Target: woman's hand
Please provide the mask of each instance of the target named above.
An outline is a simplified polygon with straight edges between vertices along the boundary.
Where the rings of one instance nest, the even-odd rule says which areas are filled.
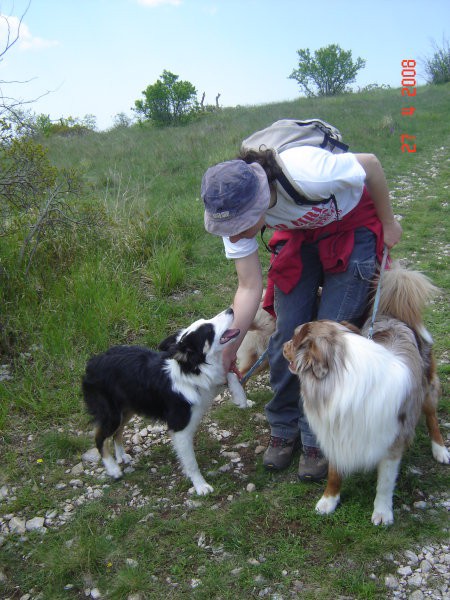
[[[402,228],[399,222],[394,219],[392,222],[386,223],[388,224],[383,223],[383,234],[384,242],[389,249],[396,245],[400,240],[402,235]]]

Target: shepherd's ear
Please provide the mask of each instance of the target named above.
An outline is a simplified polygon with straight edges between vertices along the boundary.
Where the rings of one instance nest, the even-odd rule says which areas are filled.
[[[340,321],[340,324],[344,326],[350,331],[357,334],[361,335],[361,329],[356,326],[346,321]]]
[[[294,349],[298,350],[303,342],[307,338],[310,333],[310,325],[311,324],[307,323],[297,327],[294,331],[292,339],[292,342]]]
[[[309,341],[308,349],[305,353],[305,367],[310,368],[317,379],[321,380],[328,374],[332,358],[332,351],[331,347],[324,338],[317,338]]]

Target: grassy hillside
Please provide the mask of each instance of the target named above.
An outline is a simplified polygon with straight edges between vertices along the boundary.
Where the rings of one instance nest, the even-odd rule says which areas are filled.
[[[398,89],[253,107],[226,109],[185,127],[168,129],[126,128],[74,138],[51,138],[45,142],[55,165],[81,170],[87,187],[82,201],[100,218],[98,228],[85,230],[76,227],[44,238],[27,277],[16,267],[21,238],[12,236],[0,239],[0,345],[2,372],[9,375],[0,382],[0,484],[9,490],[5,501],[0,499],[0,528],[5,522],[1,515],[42,516],[68,501],[75,493],[67,482],[83,451],[92,446],[88,420],[83,411],[79,382],[87,357],[114,343],[142,343],[154,347],[166,334],[200,316],[211,316],[231,303],[236,283],[234,266],[224,259],[221,240],[205,233],[199,189],[204,170],[213,163],[235,157],[243,137],[277,119],[318,117],[337,125],[354,152],[373,152],[379,156],[391,187],[395,214],[401,215],[405,235],[393,254],[429,275],[444,292],[427,311],[426,322],[435,339],[439,371],[445,392],[440,415],[448,421],[449,336],[448,327],[448,222],[450,115],[449,86],[418,88],[412,117],[400,116],[405,103]],[[201,508],[187,504],[188,484],[180,475],[165,436],[152,447],[151,458],[134,456],[136,471],[75,508],[66,524],[20,538],[0,535],[0,585],[6,589],[2,597],[19,597],[33,589],[44,598],[78,598],[87,587],[99,587],[105,597],[122,598],[139,591],[143,598],[182,597],[255,598],[265,586],[287,598],[301,579],[303,597],[329,597],[340,593],[355,598],[385,597],[383,574],[390,568],[381,557],[424,541],[444,538],[445,510],[439,505],[422,516],[400,508],[424,497],[440,498],[449,484],[445,469],[432,462],[423,426],[403,465],[396,500],[396,524],[389,530],[375,530],[369,522],[374,488],[374,476],[355,476],[346,484],[344,505],[329,520],[314,516],[313,508],[321,487],[296,483],[295,466],[282,475],[265,474],[254,448],[267,442],[268,431],[261,413],[271,393],[264,378],[250,384],[249,395],[256,405],[244,413],[219,403],[198,438],[200,466],[207,472],[213,460],[225,461],[220,452],[240,444],[244,471],[215,474],[213,497],[201,500]],[[401,153],[400,135],[416,135],[417,153]],[[83,485],[98,486],[101,473],[84,474]],[[220,439],[211,434],[211,424],[231,434]],[[146,501],[136,505],[131,500],[136,489]],[[256,484],[256,495],[245,492],[248,480]],[[261,258],[266,266],[269,258],[262,247]],[[28,556],[27,569],[20,569],[24,555]],[[125,559],[132,558],[140,568],[131,567]],[[198,587],[191,586],[191,579],[202,580]]]

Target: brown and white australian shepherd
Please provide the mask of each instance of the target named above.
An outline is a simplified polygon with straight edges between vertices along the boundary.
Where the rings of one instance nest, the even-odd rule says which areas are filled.
[[[425,275],[394,264],[391,269],[383,273],[378,311],[373,330],[373,339],[368,339],[369,321],[361,331],[352,325],[323,320],[304,324],[296,328],[293,337],[284,347],[284,353],[292,373],[297,374],[300,380],[305,413],[324,453],[329,461],[328,481],[324,494],[315,506],[318,513],[331,514],[339,503],[342,477],[353,472],[378,468],[378,480],[372,520],[374,525],[393,523],[392,499],[399,466],[404,449],[412,440],[421,412],[425,414],[434,458],[440,463],[449,464],[450,456],[440,432],[436,412],[440,389],[432,351],[433,341],[422,320],[422,311],[426,302],[437,290]]]

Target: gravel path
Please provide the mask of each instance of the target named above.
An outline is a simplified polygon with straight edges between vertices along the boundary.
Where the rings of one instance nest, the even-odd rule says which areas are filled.
[[[42,515],[8,513],[8,504],[14,500],[18,487],[5,485],[0,488],[0,546],[4,543],[7,537],[13,535],[20,541],[26,540],[28,532],[37,531],[44,535],[49,530],[61,527],[73,518],[78,507],[101,497],[110,486],[110,481],[100,463],[98,451],[94,448],[83,454],[79,463],[71,464],[64,460],[58,462],[65,467],[65,476],[54,486],[57,491],[65,490],[67,498]],[[402,556],[388,556],[384,558],[392,564],[392,569],[385,579],[386,598],[395,599],[421,600],[426,598],[441,599],[450,598],[450,548],[448,544],[431,544],[406,550]],[[243,452],[253,452],[260,455],[265,446],[250,444],[239,444],[231,447],[226,443],[231,434],[208,417],[204,426],[210,436],[222,443],[221,456],[227,460],[218,470],[222,472],[230,471],[241,480],[244,488],[251,493],[255,487],[248,478],[241,456]],[[151,455],[152,445],[171,444],[164,427],[159,425],[148,425],[139,418],[134,418],[125,432],[125,445],[131,449],[132,463],[124,470],[130,472],[134,469],[133,465],[141,456]],[[416,514],[444,507],[450,511],[450,495],[446,493],[438,497],[429,497],[411,507],[403,505],[401,509]],[[129,488],[129,506],[140,507],[147,505],[150,499],[144,495],[138,485],[129,483],[124,478],[123,485]],[[188,492],[184,497],[180,497],[178,506],[183,506],[194,511],[202,502]],[[100,598],[98,589],[86,590],[86,597]],[[19,600],[46,600],[39,596],[25,594]],[[265,430],[265,417],[254,412],[254,417]],[[173,506],[168,498],[160,497],[158,506]],[[266,587],[267,597],[277,600],[282,600],[280,596],[272,593],[271,589]],[[449,438],[450,424],[446,423],[443,428]],[[167,477],[169,487],[171,477],[180,477],[176,474]],[[4,576],[0,565],[0,582]],[[150,470],[157,473],[157,466]],[[97,482],[86,485],[86,481]],[[137,598],[128,600],[145,600]]]

